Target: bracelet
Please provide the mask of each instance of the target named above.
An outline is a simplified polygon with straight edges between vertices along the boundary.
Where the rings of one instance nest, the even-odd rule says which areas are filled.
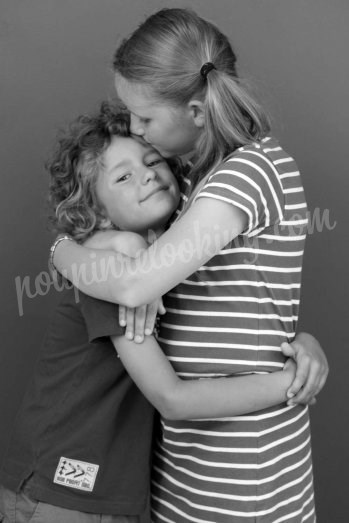
[[[61,241],[66,240],[74,241],[74,239],[69,235],[64,234],[66,235],[60,236],[58,236],[50,248],[49,260],[48,264],[51,272],[53,276],[54,275],[58,272],[54,264],[54,256],[56,249],[58,245]]]

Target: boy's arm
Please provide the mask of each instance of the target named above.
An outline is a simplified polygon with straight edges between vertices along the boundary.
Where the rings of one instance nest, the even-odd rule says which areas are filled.
[[[309,404],[314,403],[314,398],[322,389],[326,381],[329,369],[326,357],[318,341],[312,335],[305,333],[299,333],[291,344],[283,344],[282,349],[285,355],[290,358],[293,358],[297,365],[297,372],[295,378],[288,391],[287,397],[294,404]],[[102,233],[96,233],[92,238],[88,240],[86,246],[103,249],[115,250],[134,257],[141,252],[143,248],[147,247],[145,240],[135,233],[109,231]],[[142,341],[144,332],[143,325],[151,331],[153,326],[157,310],[156,303],[148,306],[148,310],[142,310],[142,307],[137,309],[137,315],[134,320],[133,313],[128,315],[133,318],[127,324],[129,339],[133,339],[132,326],[134,326],[135,336],[136,341]],[[124,318],[127,308],[119,307],[120,315]]]
[[[113,250],[134,258],[140,255],[143,250],[148,248],[148,245],[142,236],[136,233],[127,231],[120,231],[111,229],[113,230],[98,231],[84,241],[83,246],[90,249],[109,250]]]
[[[286,392],[294,377],[295,371],[295,366],[292,362],[287,363],[284,370],[264,375],[253,375],[211,379],[181,380],[177,375],[153,336],[147,336],[141,346],[123,336],[116,336],[111,339],[128,373],[145,396],[161,414],[166,419],[193,419],[215,417],[224,417],[240,415],[277,405],[286,401]]]

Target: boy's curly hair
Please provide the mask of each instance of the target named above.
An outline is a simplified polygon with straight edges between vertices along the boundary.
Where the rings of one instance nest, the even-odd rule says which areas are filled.
[[[93,231],[113,227],[103,214],[101,207],[96,198],[95,187],[98,175],[103,167],[103,153],[111,143],[113,136],[130,137],[129,126],[130,120],[127,112],[108,102],[103,102],[98,113],[92,116],[84,115],[77,118],[60,136],[51,160],[45,165],[50,175],[49,198],[50,213],[49,220],[55,232],[65,232],[73,236],[76,241],[84,241]]]
[[[124,108],[109,102],[103,102],[98,113],[94,115],[84,115],[77,118],[59,137],[57,146],[50,161],[46,165],[50,178],[48,201],[50,210],[49,219],[52,228],[58,233],[64,232],[69,234],[77,241],[82,242],[90,235],[97,230],[117,228],[105,215],[96,195],[95,189],[98,176],[103,168],[103,154],[115,136],[124,137],[132,136],[130,132],[130,119],[129,114]],[[177,178],[182,176],[182,165],[180,160],[170,159],[166,161]]]

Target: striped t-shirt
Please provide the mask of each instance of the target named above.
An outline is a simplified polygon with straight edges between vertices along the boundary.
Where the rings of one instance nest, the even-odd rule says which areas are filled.
[[[307,209],[299,172],[293,159],[270,137],[258,143],[238,149],[216,169],[196,198],[213,198],[228,202],[242,209],[249,216],[246,230],[165,297],[166,314],[161,320],[159,341],[179,376],[185,379],[227,376],[245,373],[266,373],[281,369],[285,363],[279,344],[294,339],[298,317],[302,261],[307,224]],[[280,522],[315,521],[308,411],[306,407],[288,407],[283,404],[249,415],[220,419],[176,421],[163,420],[154,455],[152,495],[152,518],[154,522]]]

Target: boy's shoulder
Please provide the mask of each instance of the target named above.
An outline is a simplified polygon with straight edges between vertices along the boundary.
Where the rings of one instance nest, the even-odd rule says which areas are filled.
[[[63,289],[57,305],[52,314],[47,334],[49,339],[53,339],[66,340],[66,344],[71,343],[79,339],[82,341],[87,338],[89,342],[97,342],[105,340],[111,336],[124,335],[124,328],[120,327],[118,320],[119,313],[117,304],[94,298],[85,294],[72,285]]]

